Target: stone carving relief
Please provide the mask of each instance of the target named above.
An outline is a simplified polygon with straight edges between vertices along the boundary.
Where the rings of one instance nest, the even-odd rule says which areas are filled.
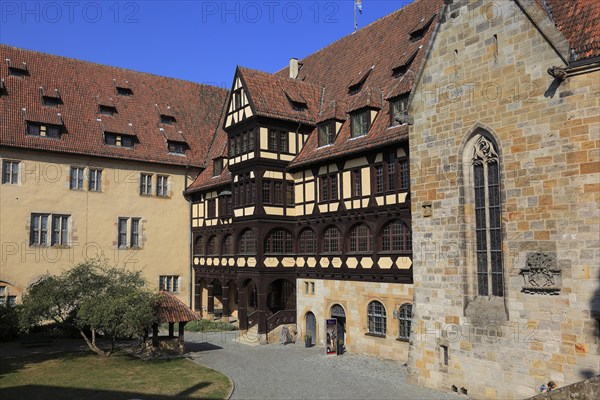
[[[556,255],[553,253],[527,253],[525,268],[521,269],[520,273],[524,278],[524,286],[522,292],[530,294],[541,294],[558,295],[561,289],[561,272],[557,265]]]

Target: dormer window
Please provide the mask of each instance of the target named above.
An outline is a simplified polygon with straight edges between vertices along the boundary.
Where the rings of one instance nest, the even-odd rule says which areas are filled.
[[[308,107],[306,103],[296,102],[294,101],[290,101],[291,104],[294,111],[298,111],[303,112],[301,111],[306,111]]]
[[[8,95],[8,93],[7,88],[3,77],[0,81],[0,96]]]
[[[318,146],[320,147],[334,143],[336,134],[336,125],[334,121],[322,124],[318,128]]]
[[[351,138],[354,138],[366,135],[370,128],[370,113],[368,109],[364,109],[351,114]]]
[[[62,105],[63,103],[62,99],[59,97],[46,96],[42,96],[42,101],[45,106],[53,107],[57,107],[58,105]]]
[[[369,76],[373,70],[375,66],[373,64],[365,73],[361,74],[358,80],[351,83],[348,87],[348,94],[350,95],[354,95],[360,92],[361,91],[364,84]]]
[[[123,87],[116,87],[117,93],[118,95],[123,96],[132,96],[133,94],[133,93],[132,89]]]
[[[31,122],[27,121],[27,135],[32,136],[46,137],[50,138],[54,138],[59,139],[62,132],[62,127],[58,125],[44,124],[43,123]]]
[[[162,124],[172,125],[176,123],[176,119],[174,116],[162,114],[161,113],[160,118]]]
[[[395,98],[390,101],[391,105],[391,121],[390,125],[392,126],[399,125],[405,123],[405,119],[408,113],[408,101],[410,95],[406,94]]]
[[[30,75],[26,63],[20,63],[22,64],[18,64],[15,66],[10,66],[8,67],[9,75],[19,77],[29,76]]]
[[[218,176],[222,173],[223,167],[223,160],[222,158],[218,158],[213,160],[213,176]]]
[[[123,134],[117,133],[105,132],[104,136],[105,138],[105,144],[113,146],[131,148],[133,148],[135,140],[134,136]]]
[[[394,78],[399,78],[405,75],[408,71],[417,54],[420,49],[416,49],[412,54],[405,55],[397,66],[393,68],[392,73]]]
[[[308,107],[307,102],[303,96],[298,92],[294,92],[293,90],[289,90],[284,89],[283,91],[287,98],[294,111],[306,111]]]
[[[435,15],[433,15],[430,19],[422,18],[418,24],[414,27],[410,33],[410,37],[411,41],[416,41],[422,39],[425,35],[434,19]]]
[[[185,153],[187,148],[187,144],[183,142],[172,141],[168,141],[167,145],[169,153],[176,154],[185,155]]]
[[[107,105],[99,105],[99,111],[98,111],[100,114],[113,116],[113,115],[117,114],[117,110],[116,107]]]

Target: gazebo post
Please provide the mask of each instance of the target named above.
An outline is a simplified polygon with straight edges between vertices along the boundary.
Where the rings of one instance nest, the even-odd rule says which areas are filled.
[[[174,322],[169,322],[169,337],[172,338],[174,337]]]
[[[181,341],[182,340],[184,339],[184,328],[187,323],[186,321],[179,321],[178,326],[179,324],[179,331],[178,335]]]

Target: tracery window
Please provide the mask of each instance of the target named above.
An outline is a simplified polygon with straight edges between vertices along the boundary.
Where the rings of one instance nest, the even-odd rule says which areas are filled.
[[[471,160],[472,170],[472,190],[474,202],[475,216],[475,229],[477,264],[477,289],[479,296],[503,296],[503,271],[502,248],[500,183],[499,170],[499,156],[493,140],[478,134],[472,141],[473,145],[467,149],[472,149]]]

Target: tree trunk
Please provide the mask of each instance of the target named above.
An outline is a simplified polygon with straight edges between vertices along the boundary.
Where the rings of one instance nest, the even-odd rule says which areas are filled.
[[[90,350],[91,350],[97,354],[104,357],[107,357],[111,355],[112,351],[106,352],[99,348],[96,344],[96,338],[95,331],[96,330],[92,329],[92,339],[90,340],[82,329],[79,329],[81,335],[84,339]]]

